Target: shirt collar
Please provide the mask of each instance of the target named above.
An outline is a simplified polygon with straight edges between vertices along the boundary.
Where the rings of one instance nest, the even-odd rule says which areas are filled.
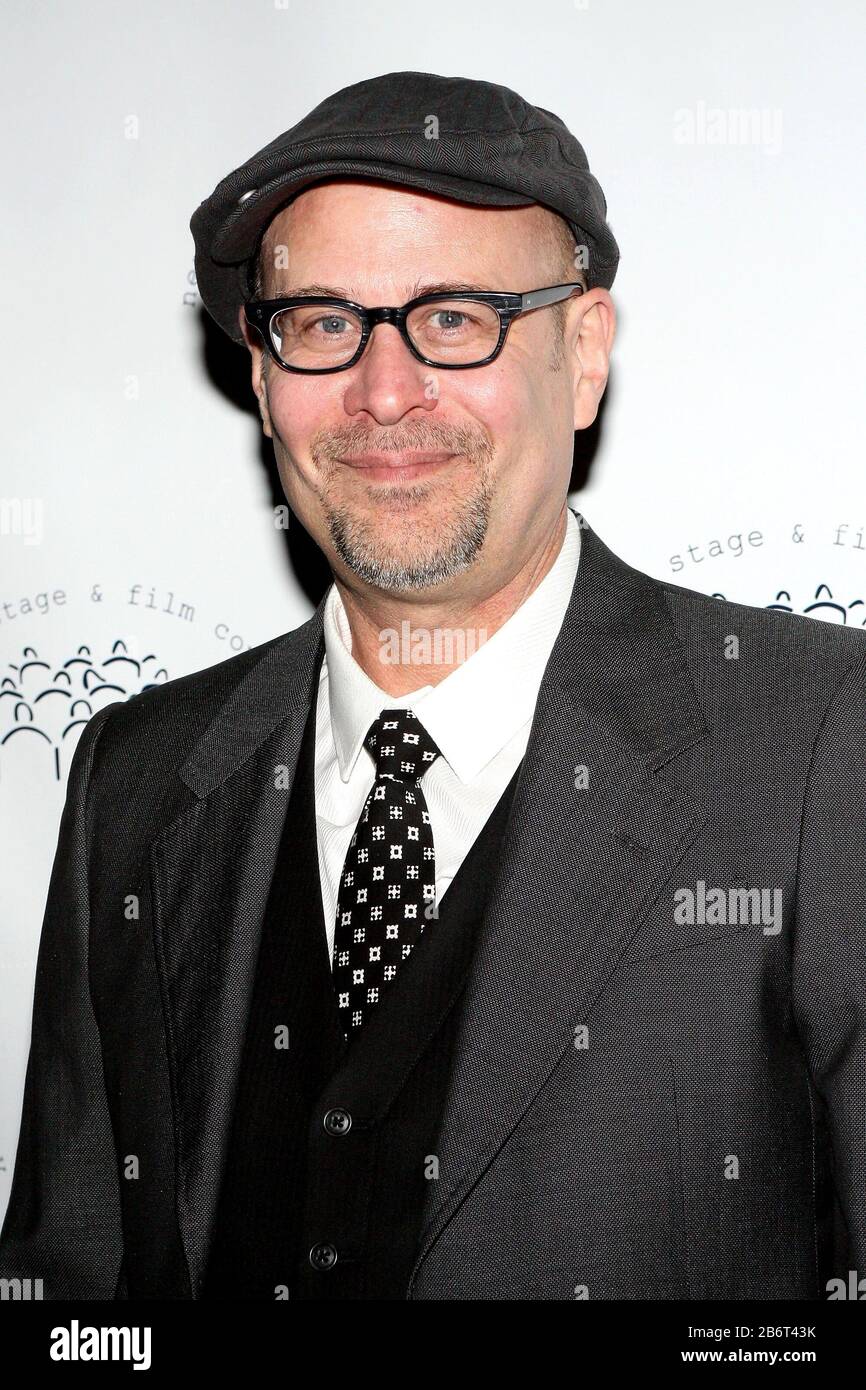
[[[391,696],[375,684],[350,654],[352,642],[348,618],[335,583],[328,592],[324,613],[325,663],[331,725],[341,778],[348,782],[370,726],[385,708],[412,708],[461,782],[470,783],[532,717],[544,669],[565,614],[577,572],[580,548],[580,528],[573,511],[568,510],[565,536],[557,558],[543,580],[511,617],[438,685],[423,687],[399,697]]]
[[[429,686],[403,696],[391,696],[372,681],[351,654],[352,640],[348,618],[336,584],[332,584],[327,595],[324,612],[325,659],[322,666],[323,675],[327,676],[330,719],[341,779],[347,783],[353,770],[369,728],[384,708],[415,708],[414,702]]]

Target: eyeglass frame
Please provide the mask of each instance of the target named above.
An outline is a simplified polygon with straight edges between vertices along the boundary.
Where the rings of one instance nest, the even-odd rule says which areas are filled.
[[[584,287],[576,282],[547,287],[523,293],[486,291],[449,293],[440,291],[422,295],[409,301],[401,307],[366,308],[349,300],[324,296],[303,296],[247,301],[244,306],[246,320],[260,335],[267,350],[281,369],[303,375],[331,374],[354,366],[364,353],[375,326],[380,323],[388,323],[396,327],[413,357],[424,365],[440,370],[465,370],[487,365],[499,356],[513,321],[526,312],[558,303],[584,292]],[[406,325],[407,316],[417,306],[442,300],[485,303],[494,308],[499,318],[500,329],[497,344],[486,358],[471,363],[441,363],[424,357],[411,341]],[[332,367],[310,368],[291,366],[278,356],[272,340],[270,326],[278,312],[304,305],[325,305],[348,309],[360,319],[362,331],[357,350],[347,362]]]

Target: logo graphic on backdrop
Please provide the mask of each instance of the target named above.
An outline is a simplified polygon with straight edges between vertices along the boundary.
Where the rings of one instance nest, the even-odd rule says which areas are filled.
[[[846,603],[836,600],[828,584],[821,583],[815,590],[814,598],[799,609],[793,605],[791,594],[784,590],[777,592],[774,602],[766,603],[765,607],[793,613],[799,613],[844,625],[859,626],[866,626],[866,601],[860,597]],[[715,592],[711,596],[721,599],[727,598],[723,593]]]
[[[814,576],[818,565],[824,566],[829,560],[816,558],[812,550],[820,545],[837,568],[841,560],[848,568],[857,552],[866,553],[864,542],[865,526],[856,527],[844,522],[830,527],[814,526],[808,532],[802,523],[793,524],[788,537],[768,536],[756,529],[684,545],[679,553],[668,556],[668,568],[677,583],[705,592],[718,599],[754,603],[758,599],[733,593],[726,582],[727,592],[710,588],[717,563],[722,562],[727,577],[732,561],[738,564],[755,553],[768,551],[777,574],[786,578],[784,583],[770,590],[775,596],[763,605],[768,608],[805,615],[839,624],[860,627],[866,626],[866,600],[860,596],[853,596],[846,580],[834,587],[824,580],[811,587],[808,581],[798,589],[791,582],[792,572]]]
[[[0,655],[0,782],[23,770],[64,781],[81,731],[93,714],[107,704],[125,700],[169,679],[169,663],[174,665],[173,675],[180,675],[252,648],[243,635],[216,613],[171,589],[139,583],[105,585],[94,581],[67,588],[46,589],[0,602],[0,622],[17,633],[21,646]],[[77,636],[52,639],[69,643],[64,652],[56,649],[46,635],[36,631],[44,619],[64,613],[66,629]],[[85,610],[93,607],[99,614],[92,623]]]
[[[28,764],[59,780],[67,769],[83,726],[103,705],[127,699],[169,679],[167,671],[154,653],[139,659],[130,654],[123,639],[116,639],[105,656],[97,656],[86,643],[79,646],[74,654],[59,663],[47,661],[32,645],[24,648],[20,661],[9,663],[0,683],[0,778],[12,762],[18,764],[26,758]]]

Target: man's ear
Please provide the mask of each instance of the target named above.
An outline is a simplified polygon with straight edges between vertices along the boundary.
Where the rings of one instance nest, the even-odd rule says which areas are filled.
[[[595,419],[608,379],[611,353],[616,330],[616,310],[610,294],[599,286],[571,301],[569,308],[573,310],[573,319],[567,330],[574,376],[574,430],[586,429]]]
[[[264,434],[269,437],[273,438],[267,392],[267,368],[268,355],[264,350],[255,332],[247,323],[243,305],[239,308],[238,321],[245,342],[251,356],[251,375],[253,391],[257,398]]]

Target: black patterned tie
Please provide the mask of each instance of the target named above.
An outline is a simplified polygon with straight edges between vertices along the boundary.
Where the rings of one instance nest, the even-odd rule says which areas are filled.
[[[426,909],[435,899],[435,853],[430,818],[420,781],[440,752],[411,709],[387,709],[375,720],[363,742],[376,762],[376,778],[351,839],[341,877],[337,904],[333,965],[333,980],[344,1034],[348,1039],[360,1030],[424,930]]]

